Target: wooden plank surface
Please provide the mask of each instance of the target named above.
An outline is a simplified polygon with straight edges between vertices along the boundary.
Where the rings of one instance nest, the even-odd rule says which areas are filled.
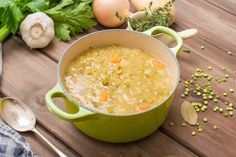
[[[183,26],[186,28],[191,28],[193,27],[198,29],[199,31],[199,35],[205,40],[216,46],[226,50],[232,51],[233,53],[236,52],[236,42],[234,42],[236,31],[236,20],[235,16],[224,11],[210,4],[203,0],[191,1],[193,0],[178,0],[180,1],[176,1],[177,15],[176,23],[179,25]]]
[[[207,115],[209,122],[204,127],[205,132],[195,137],[191,136],[192,127],[188,127],[184,128],[180,126],[183,120],[180,115],[179,108],[183,100],[179,96],[183,89],[182,83],[177,89],[176,96],[166,123],[161,127],[160,131],[156,131],[153,135],[143,140],[128,144],[121,144],[117,145],[100,142],[92,139],[82,134],[70,124],[55,117],[48,111],[44,104],[44,95],[56,82],[56,63],[63,52],[69,45],[84,34],[81,34],[69,43],[60,42],[55,39],[47,48],[40,50],[42,53],[28,49],[22,41],[17,38],[13,38],[4,43],[4,72],[1,92],[6,95],[14,96],[22,100],[29,105],[38,117],[38,122],[46,129],[45,132],[51,132],[59,140],[58,144],[63,150],[68,146],[80,155],[89,157],[94,155],[99,156],[164,156],[172,155],[177,156],[211,156],[217,157],[228,156],[236,156],[235,146],[236,147],[235,117],[229,118],[225,118],[218,114],[214,113],[209,110],[205,113],[200,115],[200,120]],[[181,78],[187,80],[196,68],[201,68],[206,70],[209,64],[215,69],[210,72],[214,75],[218,75],[222,76],[227,73],[231,76],[227,83],[215,86],[215,90],[220,94],[232,87],[236,89],[236,74],[234,74],[236,57],[236,42],[235,44],[236,35],[235,0],[229,0],[225,1],[221,0],[199,0],[195,1],[189,0],[176,0],[177,15],[177,19],[173,28],[177,30],[182,30],[188,28],[196,28],[200,31],[198,36],[185,42],[185,46],[193,51],[189,54],[180,54],[178,57],[181,69]],[[230,101],[236,104],[235,95],[234,94],[220,100],[220,104],[226,100]],[[216,130],[211,129],[213,124],[217,124],[220,128]],[[167,124],[172,120],[176,123],[172,128]],[[233,56],[229,56],[224,52],[228,50],[233,52]],[[221,67],[227,68],[226,73],[220,70]],[[90,32],[102,29],[99,26]],[[201,44],[205,46],[205,50],[200,49]],[[62,141],[67,146],[60,145]]]
[[[199,120],[201,124],[203,124],[204,132],[195,137],[192,137],[191,132],[197,130],[193,127],[189,127],[185,128],[181,127],[183,121],[180,112],[180,106],[183,100],[180,95],[183,91],[184,84],[180,84],[177,90],[175,98],[169,115],[166,122],[161,129],[164,132],[175,139],[188,148],[201,155],[212,156],[235,156],[236,134],[233,130],[236,129],[234,124],[236,120],[236,117],[226,118],[221,114],[212,112],[212,106],[217,104],[212,103],[209,105],[209,109],[205,112],[200,114]],[[208,72],[214,76],[224,76],[226,73],[230,75],[229,81],[220,85],[216,84],[214,89],[221,97],[220,101],[217,105],[222,106],[224,101],[228,101],[234,104],[236,103],[235,98],[235,94],[228,94],[227,98],[222,97],[222,93],[226,91],[229,93],[229,88],[236,88],[235,84],[236,76],[233,71],[235,59],[234,57],[230,57],[223,51],[218,49],[211,45],[201,40],[196,38],[196,39],[187,41],[186,46],[192,51],[191,54],[180,54],[178,58],[180,60],[181,72],[181,79],[189,79],[191,75],[196,68],[201,68]],[[173,120],[177,125],[171,128],[167,123]],[[207,117],[210,121],[206,124],[203,123],[203,118]],[[208,65],[212,66],[214,70],[210,72],[207,69]],[[213,125],[215,124],[219,126],[218,130],[213,130]],[[207,48],[204,50],[200,50],[200,45],[203,45]],[[220,67],[225,67],[227,70],[227,72],[223,72]],[[187,99],[191,101],[196,100],[193,98]],[[227,58],[227,62],[223,61]]]
[[[32,150],[33,150],[34,154],[37,154],[44,157],[53,157],[57,156],[53,150],[52,152],[52,150],[42,139],[32,132],[23,132],[25,133],[20,133],[27,141],[31,146]],[[80,155],[76,153],[73,150],[66,146],[60,141],[52,136],[51,133],[48,132],[38,124],[37,123],[37,127],[36,127],[40,133],[41,133],[51,142],[62,151],[70,157],[77,157]],[[0,114],[0,120],[4,121],[3,120]]]
[[[204,0],[208,2],[209,2],[209,3],[214,5],[219,8],[232,14],[236,16],[236,8],[235,10],[236,6],[235,8],[236,4],[236,1],[234,0]]]
[[[4,45],[4,71],[1,92],[5,95],[16,97],[20,99],[24,102],[29,105],[37,117],[38,122],[60,140],[80,155],[89,157],[94,155],[103,157],[108,156],[112,156],[116,157],[125,156],[129,157],[132,156],[164,156],[168,155],[181,156],[197,156],[164,134],[159,131],[157,131],[151,136],[141,141],[127,144],[114,144],[104,143],[90,138],[84,135],[69,123],[59,119],[53,115],[46,107],[44,101],[44,96],[47,91],[56,84],[56,63],[40,53],[36,51],[32,51],[26,47],[20,39],[15,37],[6,41]]]
[[[226,50],[230,50],[234,53],[235,44],[234,40],[236,30],[234,25],[236,19],[230,14],[204,1],[190,1],[184,0],[182,1],[177,1],[178,15],[176,23],[173,27],[177,30],[181,30],[194,27],[199,29],[199,33],[198,37],[185,42],[187,47],[194,51],[190,55],[182,54],[179,58],[181,67],[182,77],[187,79],[197,66],[207,70],[208,63],[209,64],[219,69],[213,71],[218,75],[223,75],[219,67],[224,67],[229,70],[227,72],[230,76],[234,75],[234,67],[235,57],[225,54]],[[216,114],[208,113],[207,115],[211,120],[206,128],[206,131],[197,138],[192,138],[191,134],[192,128],[188,128],[184,131],[182,127],[170,128],[167,123],[172,120],[176,120],[180,125],[182,121],[179,111],[179,106],[183,101],[177,96],[166,124],[160,129],[188,148],[202,156],[223,156],[221,155],[231,156],[235,155],[234,147],[236,146],[234,141],[235,141],[236,134],[231,132],[231,130],[236,118],[226,119]],[[219,94],[226,90],[229,91],[229,86],[233,84],[235,77],[233,76],[229,82],[223,86],[216,89]],[[218,132],[213,132],[212,127],[214,123],[223,128]],[[225,147],[225,143],[221,142],[225,139],[229,139],[227,147]],[[180,85],[176,95],[180,95],[182,89]],[[231,95],[227,99],[235,103],[236,103]],[[201,44],[205,46],[206,50],[202,51],[200,48]],[[230,36],[224,36],[225,31]],[[50,51],[53,51],[53,47],[50,47]],[[186,12],[190,12],[193,14],[186,14]],[[210,142],[205,142],[204,139],[206,139]],[[43,52],[48,53],[47,49]],[[226,18],[220,18],[220,15],[224,17]],[[219,139],[213,137],[218,137],[220,135]],[[210,18],[211,22],[208,22]]]

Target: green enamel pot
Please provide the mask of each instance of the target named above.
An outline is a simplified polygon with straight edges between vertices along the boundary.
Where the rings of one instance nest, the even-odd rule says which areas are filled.
[[[179,76],[180,74],[179,67],[176,56],[183,43],[182,38],[173,30],[165,27],[157,26],[143,33],[126,30],[117,29],[113,30],[108,30],[92,33],[78,40],[67,49],[60,59],[58,66],[58,82],[55,87],[48,92],[45,97],[47,105],[50,111],[60,118],[72,123],[81,131],[85,134],[96,139],[103,141],[115,143],[125,143],[141,139],[149,135],[161,126],[166,118],[173,99],[176,88],[179,81]],[[104,46],[115,44],[141,49],[147,52],[151,52],[153,56],[156,56],[165,63],[168,67],[172,76],[173,88],[171,93],[161,104],[157,104],[157,106],[144,112],[126,115],[112,115],[99,112],[89,108],[84,104],[76,103],[66,90],[63,84],[63,80],[65,69],[70,62],[81,53],[92,47]],[[170,48],[151,36],[154,31],[170,35],[176,42],[176,47]],[[64,98],[66,106],[66,111],[62,110],[54,103],[53,99],[58,97]]]

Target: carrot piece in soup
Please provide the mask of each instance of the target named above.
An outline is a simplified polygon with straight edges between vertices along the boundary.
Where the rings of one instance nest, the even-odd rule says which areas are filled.
[[[103,91],[102,93],[101,91],[100,97],[101,101],[107,101],[107,100],[109,96],[109,94],[107,92]]]
[[[114,55],[112,58],[111,62],[114,64],[116,64],[120,63],[121,59],[119,55]]]
[[[158,69],[164,69],[165,67],[166,66],[162,63],[156,60],[155,60],[153,64],[155,68],[156,67]]]
[[[143,104],[138,104],[137,109],[139,111],[144,111],[149,109],[151,107],[149,106],[151,105],[147,104],[141,103]]]

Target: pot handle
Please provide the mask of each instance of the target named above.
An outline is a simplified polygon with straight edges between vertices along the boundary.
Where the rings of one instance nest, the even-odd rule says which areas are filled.
[[[181,48],[183,44],[183,39],[173,30],[169,28],[161,26],[157,26],[150,28],[150,29],[143,32],[144,33],[148,35],[152,36],[153,32],[157,32],[164,33],[171,36],[176,42],[177,43],[175,47],[171,48],[170,49],[175,56],[177,56],[177,54]]]
[[[72,122],[86,119],[91,118],[95,113],[85,109],[81,107],[77,104],[68,99],[62,90],[59,84],[59,82],[56,86],[46,93],[45,98],[46,104],[50,111],[62,119]],[[74,110],[76,110],[76,113],[71,114],[66,112],[61,109],[53,102],[53,98],[57,98],[55,97],[60,97],[64,99],[67,104],[73,106]]]

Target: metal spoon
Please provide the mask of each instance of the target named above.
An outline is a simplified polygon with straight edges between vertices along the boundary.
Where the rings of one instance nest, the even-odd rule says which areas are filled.
[[[36,122],[36,118],[34,114],[30,109],[29,107],[28,107],[22,102],[17,99],[8,97],[4,98],[3,98],[0,103],[1,111],[2,116],[6,123],[11,126],[11,127],[17,131],[22,132],[31,131],[39,135],[60,157],[67,157],[66,155],[57,148],[42,135],[35,127]]]
[[[2,73],[2,67],[3,63],[2,60],[2,52],[3,54],[2,49],[2,43],[0,43],[0,84],[1,86]]]

